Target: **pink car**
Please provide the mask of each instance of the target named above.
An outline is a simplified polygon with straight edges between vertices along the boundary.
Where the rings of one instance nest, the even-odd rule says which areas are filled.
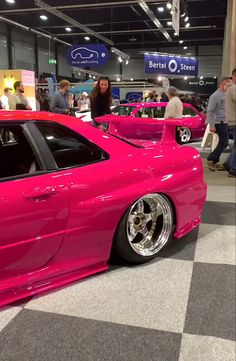
[[[155,132],[155,126],[146,119],[146,129],[142,119],[139,136],[130,134],[130,138],[120,139],[115,135],[103,132],[72,117],[49,113],[20,111],[0,113],[0,306],[30,295],[41,293],[107,269],[111,252],[129,262],[142,263],[154,258],[171,236],[178,239],[199,225],[206,194],[206,186],[204,182],[202,161],[198,152],[192,148],[184,148],[175,143],[175,126],[186,126],[185,120],[174,120],[162,121],[164,128],[161,139],[153,141],[148,140],[151,131]],[[193,128],[197,123],[190,124]]]
[[[112,116],[126,122],[130,122],[130,117],[135,118],[139,118],[152,119],[156,121],[163,120],[164,118],[165,108],[168,103],[160,102],[148,103],[132,103],[121,105],[116,106],[112,111]],[[205,123],[206,119],[206,116],[198,111],[191,105],[187,103],[183,103],[183,118],[189,121],[196,119],[199,121],[199,125],[195,128],[190,129],[186,121],[186,127],[179,127],[178,132],[178,136],[182,144],[187,143],[193,139],[197,139],[203,137],[206,127]],[[110,114],[99,118],[99,122],[107,123],[112,119]],[[160,126],[160,130],[163,128]]]

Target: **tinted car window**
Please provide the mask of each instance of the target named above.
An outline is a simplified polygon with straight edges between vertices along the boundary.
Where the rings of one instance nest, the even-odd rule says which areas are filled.
[[[112,110],[112,114],[123,116],[129,116],[135,108],[134,106],[117,106]]]
[[[58,124],[46,123],[37,123],[37,126],[42,134],[54,158],[56,163],[59,168],[63,168],[74,167],[96,162],[101,161],[108,158],[107,154],[95,145],[90,142],[83,137],[69,129],[65,127]]]
[[[0,159],[2,160],[0,170],[0,178],[14,177],[22,175],[26,175],[36,173],[40,168],[38,161],[30,144],[25,134],[21,125],[0,125]]]
[[[157,119],[164,118],[165,108],[166,107],[162,107],[158,106],[160,107],[146,107],[139,109],[140,110],[136,113],[136,117],[149,118],[155,118]]]
[[[183,109],[183,117],[188,117],[197,116],[197,113],[190,107],[184,106]]]

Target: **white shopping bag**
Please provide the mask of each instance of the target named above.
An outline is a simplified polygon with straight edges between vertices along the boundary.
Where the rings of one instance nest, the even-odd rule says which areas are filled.
[[[208,149],[209,151],[213,151],[216,147],[217,146],[219,141],[219,137],[217,133],[214,133],[210,131],[210,124],[208,123],[202,140],[201,145],[202,150]]]

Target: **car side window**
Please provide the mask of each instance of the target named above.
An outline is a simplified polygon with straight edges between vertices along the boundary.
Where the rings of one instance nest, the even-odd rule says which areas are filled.
[[[139,109],[140,110],[136,113],[136,117],[148,118],[152,118],[159,119],[164,118],[165,108],[166,107],[146,107]]]
[[[27,138],[21,125],[10,125],[0,125],[0,159],[2,160],[0,170],[0,179],[4,178],[20,176],[33,174],[40,170],[40,166],[35,154]]]
[[[76,167],[93,163],[107,159],[108,155],[95,145],[87,140],[83,137],[66,127],[55,123],[37,122],[36,124],[43,136],[54,158],[57,165],[60,169],[71,167]]]
[[[184,106],[183,109],[183,117],[190,117],[197,116],[197,113],[190,107]]]

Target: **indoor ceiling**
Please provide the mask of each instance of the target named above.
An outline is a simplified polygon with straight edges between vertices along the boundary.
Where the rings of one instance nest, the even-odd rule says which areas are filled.
[[[179,38],[170,23],[171,17],[170,11],[166,8],[168,0],[138,0],[134,1],[128,0],[117,1],[105,0],[44,0],[43,4],[38,0],[0,0],[0,17],[19,23],[37,31],[54,36],[70,44],[86,43],[85,36],[90,36],[90,43],[104,42],[121,50],[132,49],[146,50],[147,49],[158,50],[159,48],[176,46],[182,40],[190,46],[222,44],[224,36],[224,27],[227,9],[227,0],[181,0],[181,11],[186,13],[185,17],[181,17],[180,32]],[[43,9],[37,5],[43,6],[44,2],[50,7]],[[48,19],[42,20],[39,15],[45,15]],[[184,27],[187,23],[191,24],[188,28]],[[185,19],[187,15],[189,19],[185,23]],[[150,9],[155,18],[150,15]]]

